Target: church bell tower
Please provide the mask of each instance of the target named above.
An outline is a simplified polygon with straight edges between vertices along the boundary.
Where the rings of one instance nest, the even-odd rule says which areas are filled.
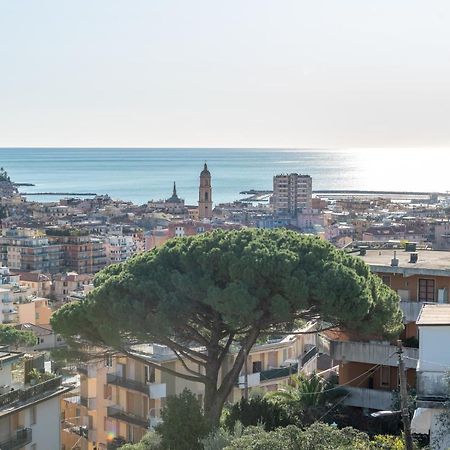
[[[205,162],[203,171],[200,173],[199,199],[198,206],[199,218],[200,220],[207,219],[211,219],[212,215],[212,198],[211,175]]]

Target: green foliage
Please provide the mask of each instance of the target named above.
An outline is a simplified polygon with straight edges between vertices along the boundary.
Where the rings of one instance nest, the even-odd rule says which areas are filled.
[[[167,398],[167,402],[161,413],[163,421],[156,429],[157,433],[161,435],[161,440],[162,448],[170,450],[201,450],[203,447],[201,443],[201,439],[208,435],[209,428],[206,419],[203,417],[199,402],[194,394],[187,389],[186,389],[178,396],[172,396]]]
[[[261,424],[267,431],[286,426],[291,423],[286,409],[280,404],[272,402],[264,398],[259,397],[255,397],[248,400],[248,401],[242,398],[240,402],[234,404],[230,409],[224,420],[225,427],[229,430],[233,430],[237,422],[241,422],[244,427]]]
[[[49,228],[45,230],[45,234],[49,236],[85,236],[89,235],[89,231],[80,229],[74,228]]]
[[[346,390],[335,386],[316,374],[309,376],[302,374],[291,376],[291,385],[281,386],[278,391],[270,392],[266,394],[265,398],[273,402],[286,406],[292,418],[297,418],[297,421],[303,424],[309,424],[320,418],[325,418],[327,410],[346,394]]]
[[[39,383],[55,378],[56,374],[46,372],[42,372],[35,368],[34,368],[28,373],[28,377],[30,381],[33,380],[36,384]]]
[[[10,325],[0,325],[0,345],[10,345],[16,347],[22,346],[26,347],[30,347],[36,345],[37,341],[35,334],[31,331],[24,330],[20,330]]]
[[[140,442],[135,444],[127,444],[120,447],[120,450],[162,450],[161,443],[161,437],[157,433],[153,432],[147,432],[144,436]]]
[[[372,442],[366,434],[349,427],[341,429],[321,423],[317,422],[307,428],[303,429],[292,426],[282,428],[269,432],[264,432],[260,428],[250,427],[245,430],[243,436],[232,441],[224,450],[374,450],[378,449],[387,450],[404,450],[404,443],[399,437],[384,436],[376,437]]]
[[[191,380],[205,383],[205,408],[213,422],[217,422],[222,406],[234,385],[243,364],[243,350],[249,351],[260,336],[292,329],[295,321],[321,318],[325,322],[356,330],[362,333],[392,335],[397,334],[403,327],[398,295],[373,275],[363,261],[336,249],[326,241],[281,229],[274,230],[247,229],[238,231],[218,230],[192,237],[172,239],[162,247],[137,255],[124,263],[107,267],[95,276],[95,288],[86,301],[67,304],[55,312],[51,320],[53,328],[70,343],[81,342],[112,347],[122,351],[131,341],[153,342],[165,345],[192,358],[205,367],[209,377],[196,373],[190,374]],[[219,384],[219,373],[232,343],[239,352],[234,364]],[[193,347],[207,347],[203,356],[194,351]]]
[[[204,438],[201,442],[204,450],[222,450],[233,441],[233,434],[229,431],[222,428],[214,430]]]

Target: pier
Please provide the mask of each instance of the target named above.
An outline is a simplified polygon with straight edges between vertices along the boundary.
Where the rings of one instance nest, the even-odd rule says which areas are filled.
[[[94,196],[98,195],[95,193],[89,193],[59,192],[29,192],[31,193],[22,192],[21,195],[26,196],[36,196],[40,195],[57,196],[80,196],[78,197],[85,196]]]
[[[441,197],[445,198],[450,197],[450,191],[444,192],[405,191],[391,191],[369,190],[313,190],[313,194],[335,197],[369,197],[374,196],[390,198],[422,199],[425,198],[431,199]],[[245,202],[263,202],[268,200],[273,193],[273,190],[264,190],[250,189],[252,190],[241,191],[240,194],[249,196],[239,201]]]

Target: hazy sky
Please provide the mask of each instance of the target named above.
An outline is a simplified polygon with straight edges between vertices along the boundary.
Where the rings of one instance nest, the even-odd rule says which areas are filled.
[[[450,1],[420,0],[27,0],[0,0],[0,146],[196,146],[305,147],[450,146]]]

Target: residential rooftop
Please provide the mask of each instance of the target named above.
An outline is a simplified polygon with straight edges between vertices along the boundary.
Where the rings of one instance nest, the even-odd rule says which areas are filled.
[[[437,304],[439,305],[431,304],[427,304],[423,306],[416,323],[420,326],[429,325],[450,325],[450,305],[446,304]]]
[[[433,275],[450,276],[450,251],[419,250],[415,252],[408,252],[402,249],[380,249],[378,250],[366,250],[365,255],[355,253],[354,255],[358,257],[371,266],[372,271],[377,272],[381,272],[398,273],[406,275],[420,274],[427,275]],[[417,262],[412,262],[411,255],[416,253],[417,257]],[[397,265],[393,264],[392,261],[394,258],[398,260]]]

